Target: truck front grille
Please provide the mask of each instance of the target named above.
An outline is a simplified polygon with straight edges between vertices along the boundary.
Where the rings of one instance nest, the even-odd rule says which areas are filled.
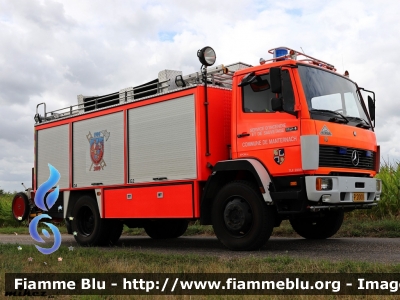
[[[374,166],[375,152],[360,149],[343,147],[335,146],[324,146],[320,145],[319,150],[319,167],[327,167],[348,168],[355,169],[374,170]],[[358,156],[358,165],[355,160],[354,164],[353,162],[352,156],[354,151],[356,151]]]

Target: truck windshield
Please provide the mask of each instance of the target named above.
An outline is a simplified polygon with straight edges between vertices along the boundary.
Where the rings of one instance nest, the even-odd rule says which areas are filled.
[[[327,120],[327,116],[320,116],[329,111],[334,112],[329,116],[328,120],[340,120],[344,123],[351,121],[357,123],[357,125],[363,122],[364,126],[369,127],[366,114],[361,104],[361,100],[358,95],[356,85],[352,82],[342,77],[314,67],[299,65],[299,72],[311,116],[314,119],[323,119]]]

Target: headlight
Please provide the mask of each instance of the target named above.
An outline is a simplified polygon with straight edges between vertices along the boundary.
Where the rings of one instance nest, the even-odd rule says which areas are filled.
[[[328,190],[332,190],[332,178],[316,178],[316,190],[321,191],[321,190],[323,191]]]

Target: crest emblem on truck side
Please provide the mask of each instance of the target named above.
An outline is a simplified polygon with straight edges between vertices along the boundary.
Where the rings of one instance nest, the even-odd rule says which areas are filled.
[[[284,149],[274,149],[274,161],[279,165],[280,165],[284,162],[285,158],[285,154]]]
[[[90,131],[88,135],[86,136],[88,140],[90,147],[90,156],[92,163],[89,169],[89,171],[98,171],[103,170],[106,165],[104,158],[105,147],[104,143],[109,139],[110,134],[107,130],[103,130],[98,132],[94,132],[93,137]]]

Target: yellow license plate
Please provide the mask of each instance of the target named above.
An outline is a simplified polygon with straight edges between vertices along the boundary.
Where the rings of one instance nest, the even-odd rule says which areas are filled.
[[[356,202],[361,202],[365,200],[364,197],[364,193],[353,193],[353,201]]]

